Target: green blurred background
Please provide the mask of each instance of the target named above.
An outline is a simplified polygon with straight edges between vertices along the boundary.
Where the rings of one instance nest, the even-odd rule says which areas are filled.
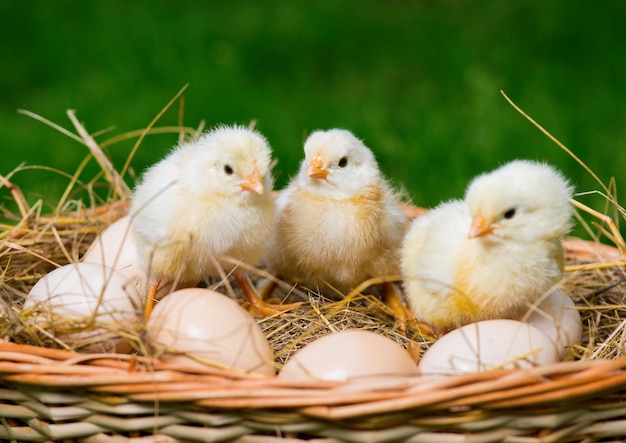
[[[184,123],[191,126],[258,121],[257,128],[269,138],[279,162],[275,170],[279,189],[295,171],[302,156],[302,139],[309,132],[319,128],[342,127],[350,129],[373,149],[385,174],[397,185],[405,187],[415,204],[428,207],[448,198],[461,197],[470,178],[515,157],[545,160],[562,169],[582,192],[600,188],[587,172],[521,116],[500,95],[501,90],[578,155],[606,184],[615,175],[619,190],[626,191],[623,174],[626,165],[625,46],[626,2],[526,1],[330,1],[121,1],[0,1],[2,159],[0,171],[4,176],[22,162],[74,172],[88,151],[79,143],[16,111],[24,108],[71,129],[65,110],[73,108],[90,133],[110,129],[97,140],[146,126],[185,83]],[[67,179],[49,172],[24,171],[12,178],[32,200],[44,195],[52,203],[67,184]],[[178,139],[174,134],[147,137],[131,164],[136,174],[163,156]],[[134,144],[133,140],[109,146],[108,153],[120,169]],[[177,124],[178,104],[160,119],[156,126]],[[93,160],[82,177],[87,181],[99,170]],[[602,207],[601,199],[586,196],[581,200]]]

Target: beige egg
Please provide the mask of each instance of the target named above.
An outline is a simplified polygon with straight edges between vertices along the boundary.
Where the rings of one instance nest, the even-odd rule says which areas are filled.
[[[423,355],[418,366],[420,373],[424,375],[452,375],[479,372],[502,368],[526,368],[554,363],[560,359],[554,342],[538,328],[519,321],[499,319],[472,323],[451,331],[437,340]]]
[[[157,353],[162,353],[161,357],[163,361],[199,366],[208,365],[271,376],[275,375],[273,351],[259,326],[249,313],[232,298],[211,290],[199,288],[189,288],[173,292],[156,305],[147,324],[147,338]]]
[[[122,337],[136,337],[135,325],[141,312],[141,298],[136,288],[124,275],[105,265],[94,263],[74,263],[55,269],[39,280],[30,291],[25,300],[23,307],[25,318],[29,319],[70,346],[88,352],[128,352],[131,347]]]
[[[83,257],[82,262],[102,263],[119,271],[135,284],[140,294],[145,294],[146,289],[148,282],[148,276],[141,266],[138,255],[133,232],[129,216],[124,216],[113,223],[104,230],[94,241]],[[166,284],[159,288],[157,295],[157,300],[171,292],[172,288],[171,284]]]
[[[417,374],[417,366],[408,352],[397,343],[382,335],[370,331],[349,329],[339,332],[329,334],[316,339],[299,350],[288,360],[279,374],[279,378],[294,380],[307,380],[316,379],[323,380],[342,381],[362,377],[413,375]]]
[[[530,311],[529,314],[521,320],[540,329],[555,342],[561,358],[565,358],[568,352],[568,347],[574,345],[580,344],[582,340],[582,335],[583,331],[580,313],[575,309],[575,305],[569,296],[559,289],[555,289],[539,304]]]

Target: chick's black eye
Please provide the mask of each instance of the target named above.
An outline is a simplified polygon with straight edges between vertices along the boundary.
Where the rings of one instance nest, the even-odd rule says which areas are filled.
[[[224,167],[224,172],[228,175],[232,175],[234,171],[233,172],[233,168],[229,165],[227,163]]]
[[[348,164],[348,158],[344,156],[339,160],[338,165],[341,168],[345,168]]]
[[[512,208],[508,210],[503,215],[505,219],[511,219],[515,216],[516,212],[516,209],[514,208]]]

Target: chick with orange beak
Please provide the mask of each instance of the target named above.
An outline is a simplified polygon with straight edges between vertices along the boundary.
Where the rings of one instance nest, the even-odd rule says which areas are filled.
[[[264,260],[272,273],[287,280],[298,282],[312,290],[345,295],[367,279],[399,274],[399,249],[408,221],[399,204],[399,198],[381,174],[372,151],[350,132],[342,129],[312,132],[304,143],[305,157],[298,173],[277,198],[277,212],[274,233]],[[408,315],[392,285],[385,284],[383,289],[397,316],[403,319]]]
[[[145,311],[146,317],[151,312],[157,288],[166,281],[176,281],[178,287],[194,285],[205,278],[231,272],[242,288],[249,304],[258,314],[265,315],[294,306],[288,305],[278,306],[268,305],[258,297],[245,271],[232,262],[240,262],[250,265],[256,264],[272,231],[274,204],[271,194],[273,180],[270,169],[271,151],[266,139],[256,131],[240,126],[220,126],[206,133],[196,140],[181,143],[167,156],[147,170],[133,193],[130,214],[140,260],[151,279],[146,297]]]
[[[569,200],[573,191],[567,180],[551,166],[536,162],[517,160],[475,178],[468,187],[464,200],[443,203],[414,221],[403,243],[401,266],[406,296],[416,316],[440,333],[475,321],[498,318],[518,319],[562,278],[564,266],[564,252],[560,240],[570,229],[573,210]]]

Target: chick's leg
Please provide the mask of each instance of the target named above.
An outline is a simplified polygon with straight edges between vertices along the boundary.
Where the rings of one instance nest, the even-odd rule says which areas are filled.
[[[407,324],[412,323],[423,335],[434,335],[432,330],[429,326],[417,322],[413,313],[412,312],[403,301],[399,288],[395,284],[388,282],[384,282],[382,287],[384,300],[398,322],[401,330],[406,332]]]
[[[278,285],[275,280],[268,280],[265,284],[261,286],[259,291],[258,292],[259,297],[263,300],[267,300],[272,294],[277,287]]]
[[[147,321],[154,307],[156,299],[157,292],[160,284],[160,280],[151,280],[148,285],[146,296],[144,302],[144,306],[143,313],[144,321]]]
[[[234,272],[233,276],[242,289],[247,301],[249,311],[256,316],[269,316],[292,309],[298,308],[302,303],[283,304],[277,305],[266,303],[256,291],[251,282],[247,274],[243,272]]]

